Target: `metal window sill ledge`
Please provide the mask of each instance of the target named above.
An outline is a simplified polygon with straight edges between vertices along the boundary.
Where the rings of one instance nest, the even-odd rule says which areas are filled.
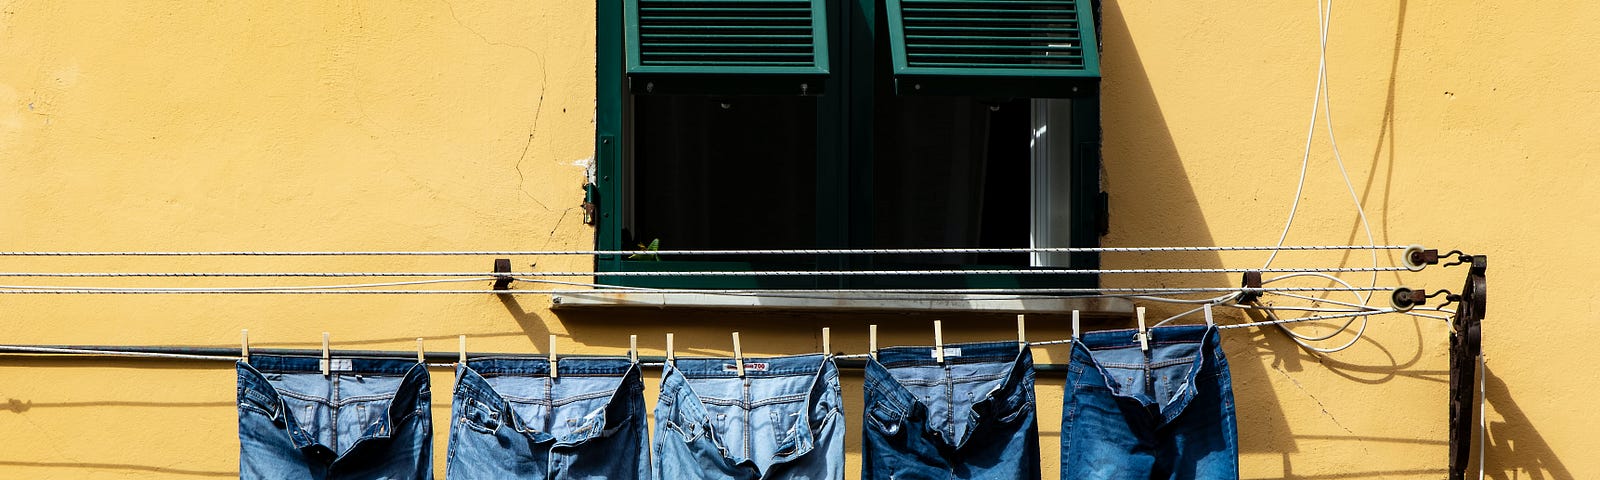
[[[793,293],[734,294],[694,293],[606,292],[552,295],[552,309],[611,309],[615,308],[694,309],[741,311],[826,312],[876,312],[880,313],[937,312],[1005,313],[1067,313],[1077,309],[1086,315],[1107,316],[1130,316],[1134,309],[1131,301],[1123,298],[1057,296],[1029,296],[937,293],[931,294],[901,293],[809,293],[798,291]]]

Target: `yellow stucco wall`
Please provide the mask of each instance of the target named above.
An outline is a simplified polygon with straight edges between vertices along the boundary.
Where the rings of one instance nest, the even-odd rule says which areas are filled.
[[[82,2],[0,1],[0,250],[385,250],[582,249],[593,246],[593,231],[579,222],[583,163],[593,155],[594,5],[581,2]],[[1528,8],[1502,2],[1399,1],[1338,4],[1328,51],[1333,112],[1341,154],[1379,243],[1419,243],[1490,255],[1488,474],[1493,478],[1593,478],[1600,475],[1592,397],[1600,381],[1591,371],[1597,302],[1588,273],[1600,268],[1600,163],[1600,91],[1594,45],[1600,44],[1600,6],[1567,0]],[[1103,23],[1105,167],[1113,221],[1106,245],[1266,245],[1276,241],[1295,188],[1316,68],[1318,31],[1314,2],[1203,2],[1107,1]],[[660,354],[662,332],[677,331],[683,351],[725,353],[728,330],[744,330],[747,355],[816,351],[818,326],[833,325],[837,350],[863,351],[865,324],[882,323],[885,343],[927,343],[926,317],[689,317],[671,312],[621,317],[551,313],[546,296],[524,296],[511,303],[487,296],[98,296],[0,295],[0,343],[235,346],[239,329],[250,328],[257,347],[313,347],[328,330],[337,348],[409,349],[415,336],[446,352],[462,333],[481,351],[542,351],[546,333],[560,334],[568,352],[619,352],[638,333],[646,354]],[[1374,320],[1354,349],[1327,356],[1310,355],[1274,331],[1233,331],[1225,337],[1238,394],[1241,461],[1246,478],[1441,478],[1445,465],[1446,325],[1390,315]],[[224,364],[2,357],[0,378],[0,478],[197,478],[238,475],[232,369]],[[3,271],[482,271],[487,258],[2,258]],[[1292,244],[1364,242],[1324,131],[1319,131]],[[1255,267],[1265,259],[1257,253],[1107,256],[1107,267]],[[1061,378],[1046,374],[1038,387],[1046,479],[1056,475]],[[1109,286],[1231,285],[1233,276],[1108,276]],[[1457,289],[1463,271],[1436,268],[1420,274],[1382,275],[1378,283]],[[442,472],[451,371],[433,370],[438,469]],[[950,320],[947,342],[1006,338],[1012,331],[972,318]],[[1370,265],[1364,255],[1285,254],[1278,266]],[[853,478],[858,461],[859,373],[846,376]],[[587,269],[585,257],[517,258],[545,269]],[[1060,338],[1063,328],[1034,321],[1031,338]],[[1040,349],[1041,363],[1063,351]],[[165,286],[215,284],[166,280]]]

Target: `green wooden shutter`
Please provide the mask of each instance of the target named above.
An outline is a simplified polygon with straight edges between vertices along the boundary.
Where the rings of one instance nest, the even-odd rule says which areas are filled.
[[[891,49],[897,92],[903,95],[963,95],[1013,97],[1058,98],[1096,94],[1101,73],[1091,0],[886,0]]]
[[[631,90],[639,94],[759,94],[810,95],[820,94],[829,69],[826,0],[626,0],[627,70]]]

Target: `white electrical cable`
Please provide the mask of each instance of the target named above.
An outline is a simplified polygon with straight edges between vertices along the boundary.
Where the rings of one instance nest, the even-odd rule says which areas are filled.
[[[1364,317],[1374,315],[1393,313],[1399,313],[1396,309],[1390,308],[1377,310],[1303,317],[1286,319],[1275,319],[1268,321],[1217,326],[1218,329],[1228,329],[1243,328],[1261,326],[1274,326],[1286,324],[1357,317]]]
[[[1179,318],[1204,310],[1208,304],[1190,309],[1176,315],[1174,315],[1154,324],[1150,328],[1160,327]]]
[[[1368,246],[1375,245],[1375,240],[1359,197],[1355,192],[1337,145],[1331,113],[1331,101],[1327,77],[1327,47],[1332,15],[1333,1],[1328,0],[1326,6],[1319,0],[1317,5],[1319,26],[1319,51],[1318,76],[1314,93],[1313,108],[1302,158],[1300,174],[1290,212],[1279,240],[1279,245],[1284,242],[1291,227],[1304,190],[1319,109],[1325,121],[1333,155],[1356,210],[1361,225],[1368,239]],[[1290,336],[1291,340],[1305,348],[1324,353],[1336,352],[1354,345],[1364,333],[1367,323],[1366,317],[1359,317],[1362,323],[1352,340],[1340,347],[1330,349],[1317,347],[1307,343],[1328,339],[1346,331],[1357,318],[1352,318],[1333,332],[1320,338],[1299,334],[1280,324],[1280,329]],[[1363,307],[1368,305],[1372,297],[1358,292],[1355,295]],[[1273,250],[1263,267],[1270,267],[1278,252]],[[1377,272],[1373,272],[1370,285],[1377,285]],[[1372,256],[1374,268],[1379,264],[1375,250]],[[1322,105],[1325,100],[1329,105]],[[1341,284],[1350,285],[1340,280]],[[1275,315],[1269,312],[1275,320]]]
[[[1286,328],[1282,330],[1299,344],[1307,348],[1316,348],[1301,341],[1306,341],[1310,342],[1327,340],[1347,330],[1352,323],[1358,319],[1351,318],[1337,329],[1326,335],[1318,337],[1301,334]],[[1350,283],[1336,277],[1329,275],[1314,273],[1297,273],[1277,277],[1264,281],[1263,285],[1282,280],[1299,277],[1313,277],[1322,278],[1342,285],[1346,287],[1354,288]],[[1367,298],[1359,292],[1351,291],[1364,307],[1367,303]],[[1363,325],[1361,329],[1364,331],[1366,319],[1362,318]]]
[[[1229,294],[1202,300],[1187,300],[1174,303],[1204,303],[1200,306],[1167,318],[1157,323],[1152,327],[1159,327],[1182,317],[1202,311],[1208,306],[1213,305],[1224,305],[1236,299],[1241,293],[1236,292]],[[1138,299],[1143,297],[1134,297]]]
[[[1331,97],[1329,83],[1324,79],[1321,94],[1324,100],[1323,113],[1325,126],[1329,137],[1330,149],[1358,216],[1361,225],[1368,240],[1368,246],[1375,246],[1376,242],[1359,196],[1355,191],[1337,143],[1331,112]],[[1332,14],[1333,0],[1328,0],[1328,5],[1326,13],[1322,19],[1321,58],[1324,65],[1321,69],[1322,75],[1326,77],[1327,38]],[[1373,268],[1378,266],[1378,259],[1376,251],[1371,251]],[[1374,270],[1370,285],[1376,285],[1378,274]],[[1369,296],[1363,303],[1370,300]]]
[[[1319,61],[1317,80],[1314,92],[1313,107],[1306,137],[1300,169],[1299,177],[1289,213],[1276,245],[1282,245],[1285,241],[1295,219],[1300,201],[1304,191],[1317,117],[1322,97],[1321,93],[1325,79],[1326,59],[1325,54]],[[1321,0],[1318,5],[1320,32],[1323,43],[1326,43],[1326,22],[1323,18]],[[1273,249],[1262,268],[1270,267],[1280,250]]]
[[[1376,312],[1384,309],[1372,307],[1364,307],[1355,309],[1341,308],[1294,306],[1262,305],[1238,304],[1229,304],[1221,306],[1245,310],[1268,311],[1299,311],[1301,312],[1340,313]]]

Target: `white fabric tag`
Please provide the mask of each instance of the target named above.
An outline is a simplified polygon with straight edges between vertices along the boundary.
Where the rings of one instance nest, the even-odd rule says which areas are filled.
[[[958,357],[962,355],[962,349],[959,347],[945,347],[943,350],[944,357],[948,358],[951,357]],[[930,356],[936,358],[937,358],[937,349],[930,349]]]
[[[319,361],[320,366],[330,371],[349,371],[353,370],[353,361],[350,359],[332,359],[330,364],[329,360],[323,359]]]

